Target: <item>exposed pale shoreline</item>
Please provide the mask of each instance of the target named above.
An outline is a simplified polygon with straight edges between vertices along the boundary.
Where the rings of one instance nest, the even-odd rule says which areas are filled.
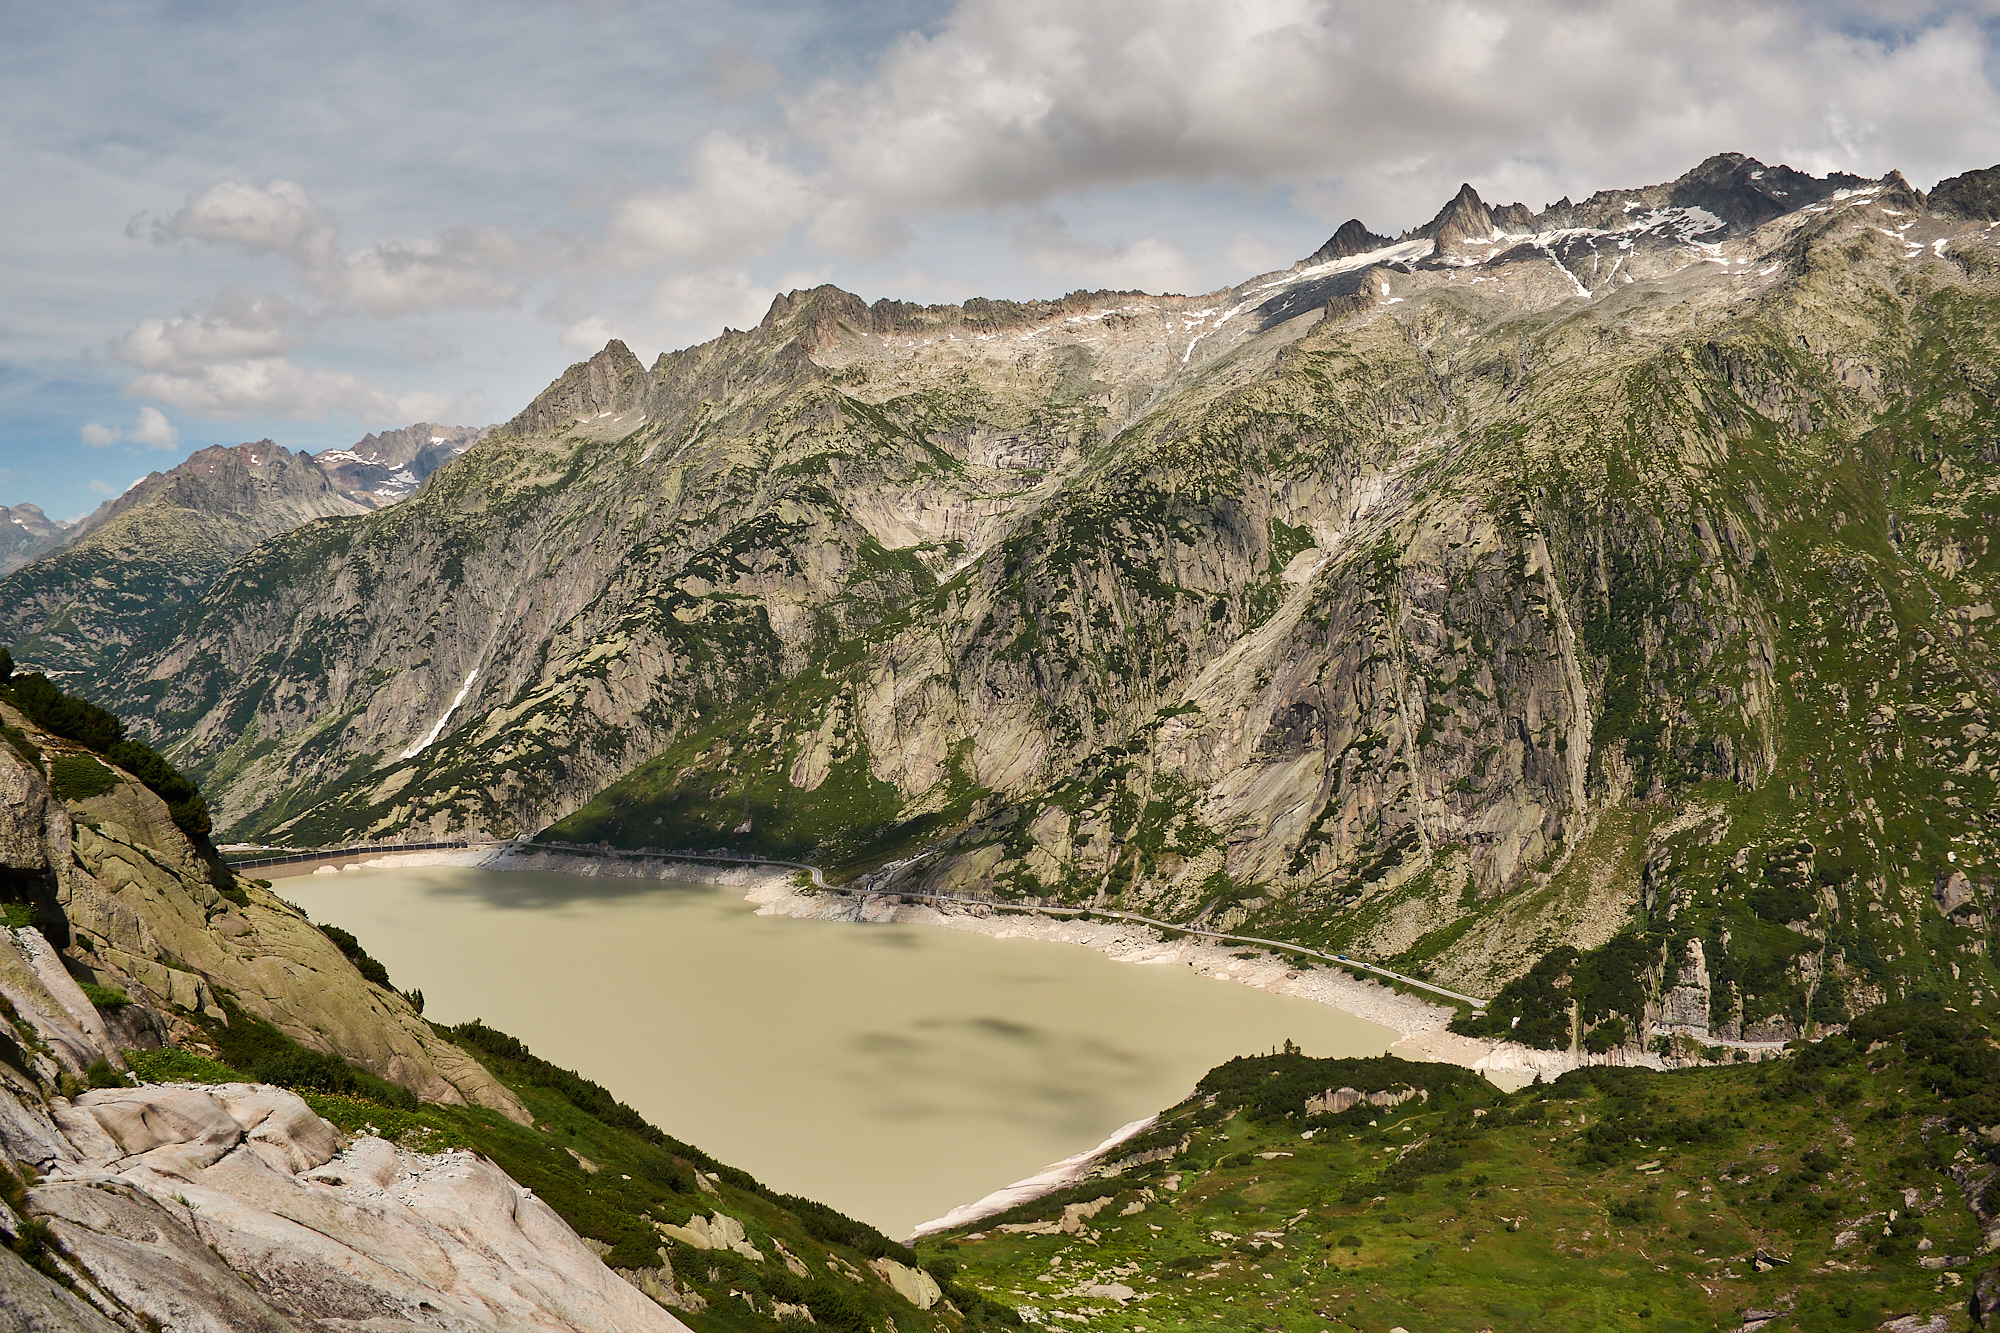
[[[432,865],[715,884],[743,889],[760,914],[832,921],[926,925],[1004,938],[1024,938],[1083,945],[1125,964],[1188,966],[1201,975],[1320,1003],[1390,1029],[1398,1035],[1387,1051],[1404,1059],[1459,1064],[1509,1089],[1589,1063],[1623,1062],[1662,1066],[1657,1057],[1614,1052],[1609,1059],[1456,1035],[1446,1028],[1455,1011],[1336,968],[1302,968],[1273,952],[1190,937],[1168,942],[1147,926],[994,910],[981,904],[911,903],[895,895],[856,894],[799,888],[795,871],[756,863],[728,863],[506,847],[364,855],[303,872],[325,877],[351,871]],[[1127,1125],[1102,1143],[920,1226],[918,1233],[969,1224],[1086,1178],[1120,1141],[1145,1124]]]
[[[991,909],[979,904],[910,903],[894,896],[799,889],[793,871],[762,865],[506,847],[395,853],[347,862],[342,869],[444,865],[705,883],[742,888],[761,914],[825,920],[928,925],[1007,938],[1028,938],[1083,945],[1123,963],[1188,966],[1203,975],[1322,1003],[1398,1032],[1389,1052],[1407,1059],[1455,1064],[1479,1072],[1508,1088],[1557,1075],[1586,1063],[1631,1063],[1663,1067],[1657,1056],[1617,1052],[1593,1060],[1573,1052],[1542,1050],[1507,1041],[1464,1037],[1446,1029],[1455,1011],[1336,968],[1300,968],[1284,957],[1259,949],[1251,959],[1236,956],[1250,948],[1192,938],[1164,942],[1155,930],[1134,924],[1043,916]],[[324,865],[315,874],[340,873]]]

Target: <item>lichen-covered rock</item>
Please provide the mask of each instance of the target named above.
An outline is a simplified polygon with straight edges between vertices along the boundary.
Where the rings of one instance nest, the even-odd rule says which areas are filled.
[[[649,1294],[614,1274],[555,1213],[491,1164],[468,1153],[412,1154],[371,1136],[348,1142],[292,1092],[258,1084],[107,1088],[44,1107],[24,1089],[0,1088],[0,1152],[35,1165],[41,1179],[27,1192],[26,1215],[48,1225],[90,1300],[127,1318],[206,1332],[317,1330],[376,1320],[465,1330],[505,1328],[604,1333],[682,1328]],[[101,1331],[111,1325],[0,1250],[0,1313],[9,1328]],[[18,1233],[20,1223],[0,1204],[0,1232]],[[40,1026],[55,1016],[32,1009],[23,1016]],[[653,1285],[675,1295],[669,1268]]]
[[[50,898],[61,911],[71,958],[102,980],[127,991],[170,1029],[192,1033],[181,1013],[224,1017],[215,988],[226,988],[245,1009],[309,1047],[335,1054],[433,1101],[488,1105],[524,1123],[528,1112],[477,1061],[433,1032],[401,995],[368,982],[321,931],[262,886],[236,878],[237,903],[218,890],[201,855],[176,826],[164,801],[122,771],[115,786],[68,809],[54,798],[43,775],[0,745],[0,782],[7,775],[36,799],[0,807],[0,842],[36,847],[55,886]],[[105,1021],[38,931],[0,938],[0,994],[45,996],[52,1015],[51,1046],[69,1073],[80,1074],[95,1048],[123,1068]],[[12,724],[57,745],[11,708],[3,711]]]

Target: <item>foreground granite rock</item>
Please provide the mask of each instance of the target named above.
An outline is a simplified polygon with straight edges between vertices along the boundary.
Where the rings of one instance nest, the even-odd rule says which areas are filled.
[[[66,1292],[26,1266],[0,1268],[0,1311],[12,1328],[107,1329],[98,1309],[179,1331],[308,1330],[415,1324],[438,1329],[673,1330],[684,1326],[615,1273],[547,1206],[491,1164],[469,1153],[414,1154],[373,1136],[347,1141],[293,1092],[261,1084],[109,1088],[37,1106],[18,1086],[0,1092],[0,1134],[9,1156],[35,1169],[22,1214],[0,1209],[0,1226],[12,1241],[30,1221],[47,1226],[72,1289]]]

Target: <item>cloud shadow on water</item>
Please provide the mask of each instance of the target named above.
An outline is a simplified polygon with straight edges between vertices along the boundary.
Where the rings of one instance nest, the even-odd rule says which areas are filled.
[[[581,876],[532,871],[492,871],[439,866],[406,873],[411,890],[424,896],[448,901],[469,902],[504,911],[542,912],[574,905],[623,902],[652,898],[692,906],[710,902],[725,903],[749,912],[749,906],[730,894],[730,887],[689,881],[645,879],[612,876]]]

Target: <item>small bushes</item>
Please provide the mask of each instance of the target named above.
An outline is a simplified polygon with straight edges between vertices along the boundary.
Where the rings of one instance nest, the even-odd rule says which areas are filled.
[[[1629,1029],[1622,1018],[1612,1017],[1594,1027],[1584,1041],[1585,1050],[1595,1054],[1603,1054],[1624,1045],[1629,1038]]]
[[[373,984],[384,989],[393,989],[386,969],[380,962],[369,955],[353,934],[339,927],[325,924],[319,924],[315,927],[339,948],[343,955],[351,961],[364,978]]]
[[[213,1060],[179,1048],[165,1048],[157,1050],[127,1051],[123,1053],[128,1064],[141,1080],[148,1083],[203,1083],[212,1084],[241,1081],[240,1073]]]
[[[101,1012],[110,1013],[129,1005],[131,1001],[128,993],[116,988],[88,982],[79,985],[88,1000]]]
[[[209,1035],[228,1067],[243,1071],[252,1081],[271,1083],[290,1088],[359,1098],[393,1108],[415,1110],[418,1103],[414,1094],[373,1074],[353,1068],[340,1059],[301,1046],[269,1024],[247,1013],[230,998],[220,1000],[228,1019],[227,1025],[208,1020]]]
[[[115,714],[81,699],[66,695],[40,672],[11,676],[10,683],[16,705],[29,719],[50,732],[102,753],[124,737],[124,724]]]
[[[59,757],[50,765],[50,783],[56,795],[66,801],[83,801],[103,794],[118,786],[118,777],[113,771],[89,755],[73,754]]]
[[[1614,1222],[1629,1224],[1642,1224],[1658,1220],[1659,1214],[1656,1203],[1644,1195],[1631,1198],[1613,1201],[1608,1208],[1609,1215]]]
[[[56,1260],[59,1245],[49,1223],[39,1218],[29,1217],[22,1220],[10,1247],[15,1254],[37,1271],[67,1287],[71,1282],[69,1275]]]
[[[124,1074],[113,1068],[107,1060],[100,1059],[91,1063],[85,1070],[84,1082],[88,1088],[95,1089],[131,1086]]]

